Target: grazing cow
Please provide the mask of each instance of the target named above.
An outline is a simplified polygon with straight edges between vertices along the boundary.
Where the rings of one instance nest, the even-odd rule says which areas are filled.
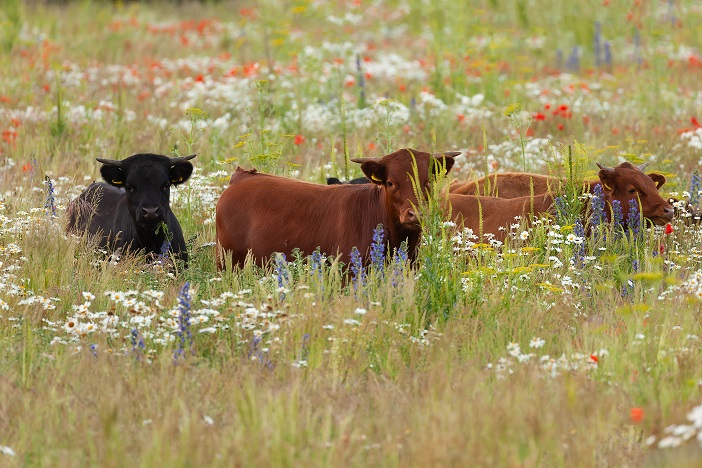
[[[446,153],[434,156],[428,153],[410,149],[402,149],[378,159],[353,159],[372,183],[357,185],[321,185],[289,179],[238,168],[230,180],[230,184],[220,197],[216,209],[217,260],[219,269],[225,268],[225,256],[231,257],[233,265],[243,265],[249,251],[258,264],[264,264],[274,252],[281,252],[289,256],[295,248],[305,254],[311,254],[318,248],[326,255],[342,255],[342,260],[348,262],[351,249],[356,246],[367,263],[374,229],[380,224],[384,226],[386,244],[391,249],[399,248],[402,241],[407,241],[409,257],[414,258],[421,232],[417,209],[418,201],[413,188],[413,165],[416,160],[417,187],[426,198],[434,169],[441,167],[450,170],[458,153]]]
[[[346,182],[344,182],[337,178],[333,177],[330,177],[326,179],[328,185],[351,184],[365,184],[371,182],[365,177],[355,178],[350,180]]]
[[[503,198],[516,198],[526,196],[533,194],[541,194],[549,192],[559,193],[561,188],[566,183],[562,179],[545,175],[528,173],[509,173],[498,173],[483,177],[476,180],[468,181],[456,180],[451,183],[449,187],[449,192],[455,194],[489,196],[493,196]]]
[[[585,182],[585,191],[592,192],[596,184],[601,184],[607,208],[605,212],[607,219],[611,221],[611,204],[615,199],[620,202],[624,221],[628,221],[629,201],[633,199],[639,199],[641,213],[655,224],[662,225],[672,220],[674,211],[672,206],[658,194],[658,188],[666,182],[665,176],[658,174],[644,174],[638,167],[626,162],[612,168],[605,167],[599,164],[599,180]],[[480,223],[479,208],[482,212],[482,233],[493,233],[498,240],[503,240],[506,235],[505,231],[500,231],[499,227],[507,227],[514,222],[514,217],[546,212],[551,209],[555,195],[551,193],[546,193],[510,199],[450,193],[449,198],[453,218],[476,233],[480,232]]]
[[[135,251],[142,250],[148,254],[159,254],[168,236],[172,236],[170,240],[170,250],[176,258],[187,261],[187,250],[180,225],[169,205],[170,187],[184,182],[192,175],[193,167],[189,161],[196,155],[175,158],[154,154],[136,154],[120,161],[97,158],[102,164],[100,171],[106,183],[100,182],[93,183],[69,204],[67,232],[100,236],[99,247],[110,251],[131,250]]]

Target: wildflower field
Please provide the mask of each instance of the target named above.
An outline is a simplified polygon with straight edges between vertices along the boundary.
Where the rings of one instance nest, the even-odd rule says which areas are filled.
[[[4,0],[0,9],[0,414],[0,466],[699,466],[702,459],[702,226],[683,207],[700,208],[702,140],[702,5],[692,0],[557,2],[545,0],[258,1],[195,3],[24,2]],[[433,188],[437,199],[452,179],[468,180],[499,171],[524,171],[558,175],[575,182],[596,178],[596,162],[611,166],[627,160],[668,177],[660,193],[678,198],[680,211],[667,227],[602,222],[601,213],[579,219],[584,194],[568,193],[559,198],[555,212],[530,224],[516,219],[504,243],[459,229],[443,218],[435,200],[422,207],[422,243],[413,265],[402,251],[388,254],[378,230],[370,265],[321,256],[273,257],[267,269],[252,266],[219,272],[215,265],[215,204],[237,166],[323,184],[330,175],[344,180],[363,175],[350,157],[380,157],[406,146],[426,151],[462,151],[452,171]],[[190,253],[188,268],[131,254],[116,258],[98,251],[89,239],[65,234],[66,204],[100,176],[98,158],[118,159],[149,152],[178,156],[197,153],[192,179],[171,191],[171,206],[181,222]]]

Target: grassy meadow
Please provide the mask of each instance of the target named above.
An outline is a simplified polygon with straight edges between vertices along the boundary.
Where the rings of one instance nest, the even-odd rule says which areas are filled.
[[[372,264],[362,268],[319,255],[273,258],[269,267],[216,271],[214,207],[237,165],[322,184],[329,175],[346,179],[362,175],[350,157],[380,157],[401,148],[462,151],[453,170],[434,187],[437,197],[449,182],[501,171],[525,171],[566,176],[574,183],[596,177],[596,162],[611,166],[627,160],[667,176],[662,192],[699,207],[702,146],[702,8],[697,1],[398,0],[115,3],[82,1],[49,3],[0,1],[0,434],[0,466],[700,466],[702,455],[702,225],[681,213],[669,227],[628,226],[578,218],[583,196],[564,194],[558,211],[527,226],[517,219],[505,244],[444,222],[434,199],[423,208],[423,239],[416,263],[410,265],[401,251],[384,257],[381,238]],[[141,151],[181,156],[197,152],[190,182],[172,190],[171,203],[190,247],[190,268],[172,267],[129,254],[117,260],[97,251],[89,239],[65,235],[66,205],[101,174],[95,158],[121,159]]]

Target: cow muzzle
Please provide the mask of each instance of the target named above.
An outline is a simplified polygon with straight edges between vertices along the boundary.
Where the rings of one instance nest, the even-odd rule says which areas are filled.
[[[657,225],[664,225],[672,221],[674,216],[674,209],[671,207],[664,207],[661,214],[654,216],[648,217],[652,222]]]
[[[414,226],[420,227],[418,212],[417,214],[413,209],[407,209],[401,214],[400,219],[401,224],[407,227]]]
[[[161,211],[159,207],[142,207],[141,209],[140,224],[142,224],[149,227],[154,226],[162,220]]]

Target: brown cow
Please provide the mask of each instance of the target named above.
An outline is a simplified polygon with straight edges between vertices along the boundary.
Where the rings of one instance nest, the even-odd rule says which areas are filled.
[[[216,209],[217,260],[220,269],[225,266],[224,254],[231,256],[233,265],[243,265],[249,251],[258,264],[264,264],[274,252],[280,252],[289,255],[297,248],[304,254],[311,254],[318,248],[326,255],[342,255],[342,260],[347,262],[353,246],[357,247],[367,263],[374,229],[380,224],[384,225],[386,243],[392,249],[399,248],[402,241],[407,240],[409,257],[414,258],[421,232],[417,211],[418,202],[413,187],[413,161],[416,161],[419,189],[426,195],[432,178],[430,174],[438,164],[447,171],[453,167],[455,152],[445,153],[435,158],[428,153],[410,149],[404,149],[377,159],[354,159],[372,184],[354,185],[320,185],[239,169],[231,177],[230,184],[219,199]]]
[[[455,180],[450,184],[449,193],[469,195],[494,196],[502,198],[515,198],[546,193],[561,193],[568,180],[562,178],[532,173],[516,173],[508,172],[488,175],[472,181]],[[659,189],[666,181],[665,176],[655,173],[647,174],[656,184]],[[593,187],[599,180],[584,183]],[[644,164],[638,168],[643,170]]]
[[[660,174],[645,174],[637,167],[625,161],[612,169],[599,164],[599,180],[585,182],[585,191],[592,192],[597,184],[602,184],[605,204],[605,216],[611,221],[611,204],[615,199],[620,202],[624,221],[628,221],[629,201],[633,199],[640,199],[640,211],[644,217],[659,225],[672,221],[674,211],[672,206],[658,194],[658,188],[665,183],[666,177]],[[550,211],[555,195],[551,193],[542,193],[533,197],[529,196],[510,199],[450,193],[449,198],[452,209],[452,217],[478,234],[479,224],[478,203],[482,210],[483,226],[482,233],[493,233],[498,240],[504,240],[506,231],[499,231],[500,226],[507,228],[514,221],[515,216],[524,216],[531,213],[536,214]]]
[[[492,196],[503,198],[516,198],[525,196],[543,194],[549,192],[556,193],[560,193],[565,181],[559,178],[539,174],[527,173],[514,173],[509,172],[494,174],[470,181],[455,180],[450,184],[449,192],[455,194],[469,195]]]

